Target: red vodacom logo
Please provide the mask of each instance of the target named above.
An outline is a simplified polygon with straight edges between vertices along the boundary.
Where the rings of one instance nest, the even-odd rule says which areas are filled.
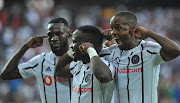
[[[72,78],[56,78],[56,79],[50,76],[45,76],[44,81],[45,84],[48,86],[50,86],[52,84],[53,79],[54,79],[55,82],[67,82],[67,81],[73,81],[73,79]],[[53,79],[52,79],[53,78]]]
[[[45,75],[44,82],[47,86],[50,86],[52,83],[52,78],[50,76],[46,76]]]

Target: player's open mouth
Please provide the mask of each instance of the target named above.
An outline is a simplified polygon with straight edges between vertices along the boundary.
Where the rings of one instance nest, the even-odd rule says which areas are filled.
[[[60,42],[53,42],[51,43],[54,48],[59,48],[61,44]]]

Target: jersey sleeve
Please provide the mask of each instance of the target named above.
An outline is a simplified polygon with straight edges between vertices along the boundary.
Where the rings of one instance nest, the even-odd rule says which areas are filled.
[[[35,76],[38,68],[40,64],[39,63],[42,58],[42,55],[38,55],[34,57],[28,61],[24,63],[18,65],[19,72],[24,79],[30,77],[31,76]]]
[[[160,45],[158,45],[156,50],[154,51],[157,51],[157,54],[154,59],[154,64],[157,65],[158,65],[165,62],[162,58],[160,54],[160,52],[162,48]]]
[[[149,44],[151,47],[150,51],[151,51],[153,57],[154,63],[154,65],[158,65],[165,62],[162,58],[160,54],[160,52],[162,48],[162,46],[160,44],[152,42],[149,42]]]
[[[69,68],[72,75],[74,75],[77,67],[80,62],[81,61],[74,62],[76,61],[72,61],[70,64],[70,68]]]

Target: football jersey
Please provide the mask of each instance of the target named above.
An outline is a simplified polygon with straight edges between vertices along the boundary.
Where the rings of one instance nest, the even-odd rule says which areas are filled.
[[[82,64],[84,63],[81,61],[74,62],[74,61],[70,63],[70,71],[73,75],[73,82],[72,93],[72,97],[71,102],[74,103],[110,103],[112,97],[114,86],[114,82],[112,79],[110,82],[106,83],[102,83],[94,76],[92,72],[90,63],[86,64]],[[112,78],[113,78],[115,73],[115,69],[112,63],[110,62],[109,62],[102,57],[99,58],[109,67],[109,68],[112,74]]]
[[[55,64],[57,63],[58,59],[58,57],[52,52],[48,53],[43,53],[32,58],[32,59],[25,63],[19,64],[18,67],[20,73],[23,78],[26,78],[31,76],[35,76],[37,81],[40,93],[42,103],[70,103],[71,95],[71,83],[72,79],[68,78],[64,78],[56,77],[54,76],[54,72]]]
[[[114,96],[114,103],[158,103],[158,97],[157,90],[159,78],[160,66],[161,63],[166,62],[161,58],[160,53],[160,51],[162,47],[157,43],[155,43],[151,41],[146,41],[142,40],[139,45],[134,48],[130,50],[120,50],[117,44],[111,46],[111,47],[104,49],[100,52],[108,55],[104,57],[113,62],[114,66],[116,67],[116,71]]]

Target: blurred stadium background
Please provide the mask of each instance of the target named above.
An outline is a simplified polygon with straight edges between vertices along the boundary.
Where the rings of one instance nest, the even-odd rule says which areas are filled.
[[[36,35],[46,35],[46,28],[47,24],[51,18],[56,17],[63,17],[67,19],[69,23],[70,27],[72,31],[79,26],[87,24],[91,25],[95,25],[101,29],[101,30],[109,28],[109,21],[116,11],[123,10],[129,10],[135,12],[138,18],[139,25],[141,25],[146,28],[154,31],[162,35],[169,37],[179,45],[180,45],[180,0],[116,0],[0,0],[0,71],[5,64],[13,55],[31,36]],[[0,78],[0,103],[40,103],[40,98],[38,89],[36,83],[35,78],[29,78],[25,80],[17,80],[5,81]],[[161,65],[160,79],[159,84],[158,90],[159,98],[159,103],[180,103],[180,57],[176,58],[176,59]],[[49,52],[50,50],[47,40],[43,46],[35,49],[31,49],[26,53],[21,62],[25,62],[34,56],[42,52]]]

